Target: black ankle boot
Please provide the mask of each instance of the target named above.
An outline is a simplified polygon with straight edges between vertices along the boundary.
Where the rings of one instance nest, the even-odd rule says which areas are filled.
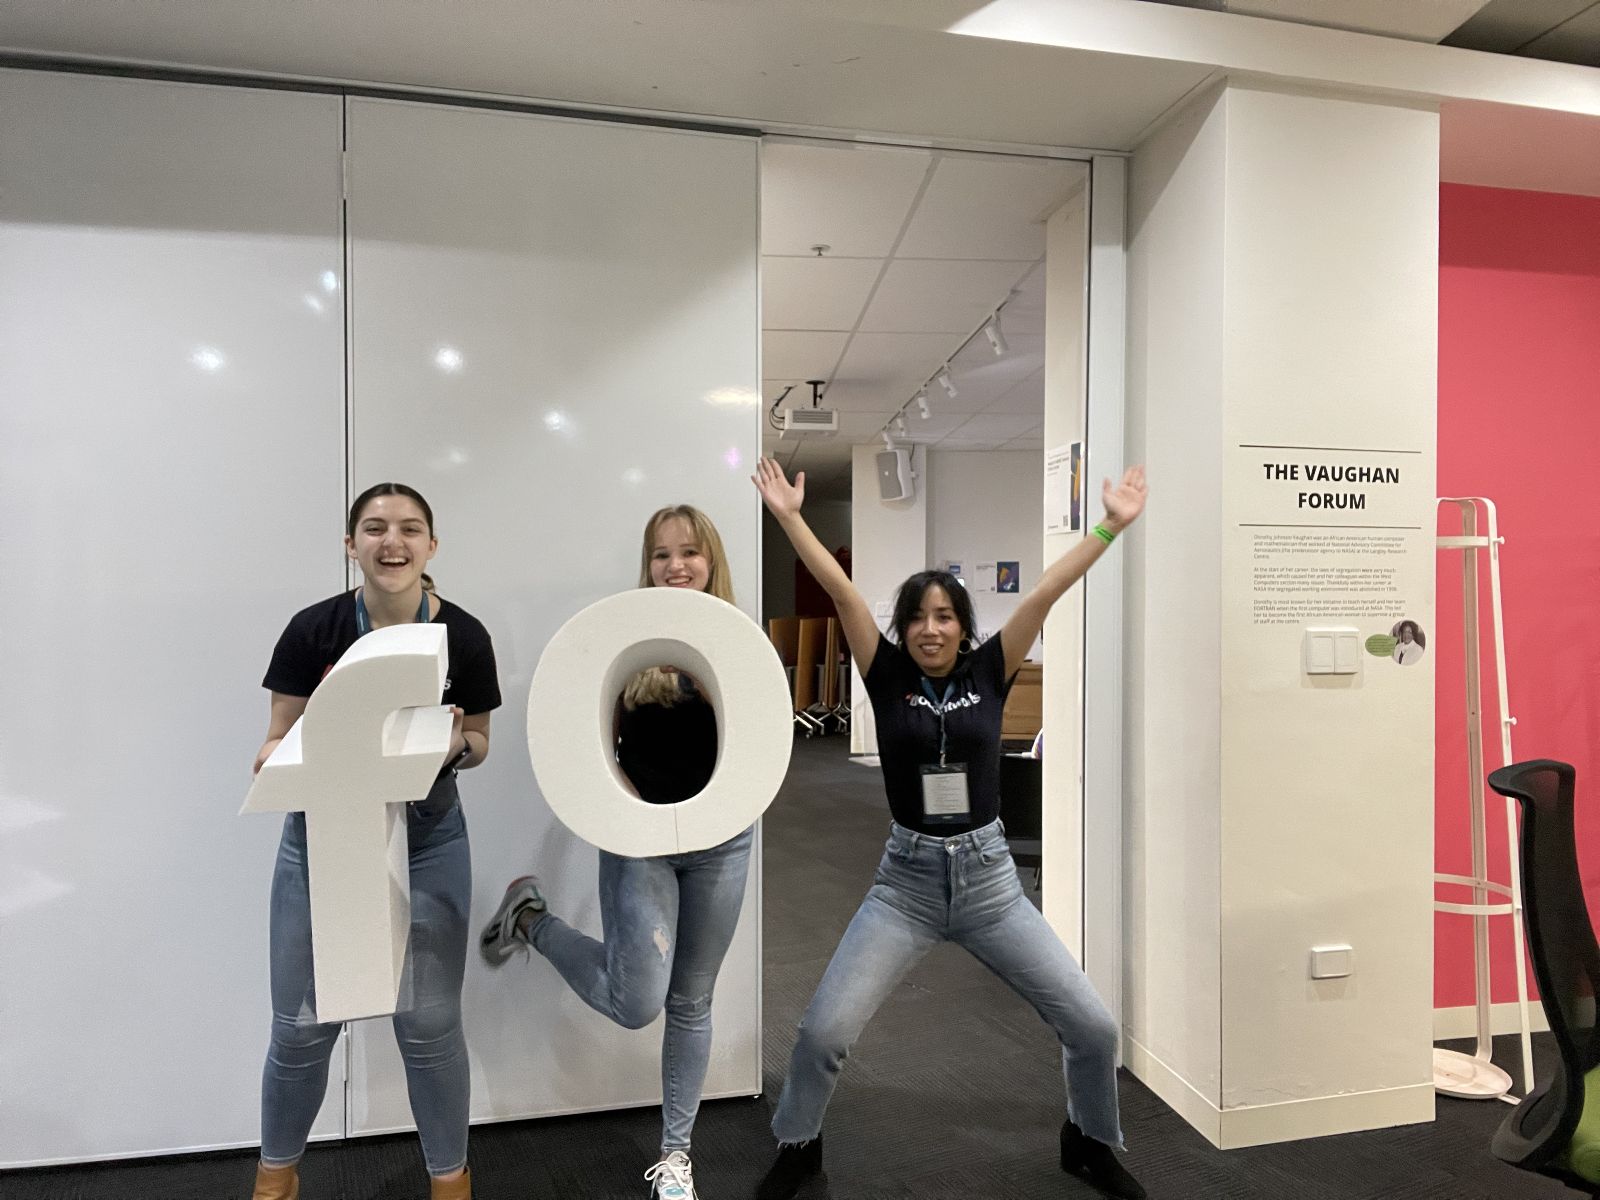
[[[820,1133],[816,1138],[802,1144],[780,1146],[778,1156],[756,1190],[755,1200],[791,1200],[807,1181],[820,1175],[822,1163],[822,1139]]]
[[[1104,1195],[1119,1200],[1145,1200],[1147,1192],[1118,1161],[1114,1150],[1109,1146],[1087,1136],[1069,1119],[1062,1126],[1060,1137],[1060,1162],[1062,1169],[1082,1179]]]

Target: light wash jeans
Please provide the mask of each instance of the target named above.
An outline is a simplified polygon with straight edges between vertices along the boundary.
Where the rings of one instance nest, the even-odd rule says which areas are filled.
[[[748,830],[722,844],[704,851],[648,858],[630,858],[599,852],[599,888],[603,942],[584,935],[553,915],[544,917],[532,929],[532,943],[587,1005],[626,1028],[638,1030],[666,1011],[662,1056],[663,1122],[662,1149],[688,1151],[709,1062],[712,1040],[711,1006],[715,981],[737,925],[745,889],[754,830]]]
[[[1077,963],[1023,892],[999,821],[967,833],[943,839],[893,825],[874,883],[841,940],[804,1015],[771,1129],[782,1144],[796,1144],[816,1138],[844,1061],[868,1021],[913,965],[935,946],[948,939],[967,949],[1034,1007],[1061,1040],[1069,1116],[1089,1137],[1121,1149],[1115,1064],[1119,1029]],[[937,1038],[936,1029],[918,1036]]]
[[[453,773],[437,782],[426,800],[407,807],[412,920],[401,1010],[391,1019],[406,1071],[408,1091],[427,1169],[431,1175],[448,1175],[466,1164],[470,1076],[460,1008],[471,893],[470,857],[465,823]],[[262,1087],[262,1162],[275,1167],[299,1161],[327,1088],[328,1062],[342,1025],[315,1023],[310,917],[304,816],[290,813],[285,823],[272,884],[270,937],[273,1022]]]

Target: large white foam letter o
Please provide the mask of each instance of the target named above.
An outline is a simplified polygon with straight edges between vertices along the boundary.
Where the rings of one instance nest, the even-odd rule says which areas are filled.
[[[755,822],[774,798],[786,772],[792,747],[792,707],[784,669],[760,628],[737,608],[705,593],[669,588],[643,588],[613,595],[582,610],[559,629],[544,650],[529,689],[528,739],[536,780],[555,815],[578,836],[600,848],[628,857],[649,857],[707,849],[725,842]],[[616,701],[628,680],[643,669],[673,665],[698,678],[716,714],[719,744],[716,770],[703,792],[678,804],[650,804],[631,794],[615,761],[612,733]]]

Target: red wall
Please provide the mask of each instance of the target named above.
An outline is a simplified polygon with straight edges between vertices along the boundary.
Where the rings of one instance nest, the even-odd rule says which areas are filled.
[[[1600,199],[1445,184],[1441,189],[1438,443],[1438,487],[1442,496],[1487,496],[1497,503],[1504,538],[1501,566],[1514,757],[1552,757],[1576,764],[1580,863],[1592,914],[1600,914],[1600,370]],[[1437,652],[1436,858],[1440,872],[1470,873],[1459,552],[1440,552],[1437,624],[1428,649]],[[1467,1005],[1473,998],[1471,918],[1436,916],[1436,1005]],[[1511,935],[1505,918],[1494,918],[1493,1000],[1514,1000]],[[1485,769],[1501,766],[1491,660],[1485,644]],[[1503,800],[1488,791],[1491,864],[1505,863]],[[1458,888],[1444,898],[1468,899]]]

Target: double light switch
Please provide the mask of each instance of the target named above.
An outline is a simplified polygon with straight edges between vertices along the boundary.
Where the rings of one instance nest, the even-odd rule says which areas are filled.
[[[1309,675],[1355,675],[1360,673],[1360,636],[1357,628],[1342,626],[1308,626],[1304,631],[1302,648],[1304,672]]]

